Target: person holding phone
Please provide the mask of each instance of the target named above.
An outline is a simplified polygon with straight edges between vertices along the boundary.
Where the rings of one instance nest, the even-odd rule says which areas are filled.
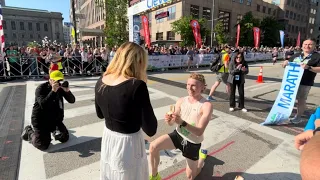
[[[33,144],[33,146],[40,150],[45,150],[49,147],[51,140],[51,132],[55,139],[63,143],[68,141],[69,137],[68,131],[66,127],[63,123],[64,115],[64,105],[63,98],[70,103],[75,103],[75,98],[70,90],[68,81],[61,82],[64,80],[64,76],[62,72],[57,70],[50,73],[50,77],[49,81],[39,85],[36,90],[35,95],[35,101],[32,112],[31,121],[32,126],[28,125],[25,127],[21,136],[23,140],[28,141]]]
[[[238,106],[243,112],[247,112],[247,109],[245,109],[244,104],[244,93],[245,75],[249,73],[248,66],[248,65],[245,60],[242,52],[237,52],[234,60],[230,62],[229,67],[229,71],[228,82],[230,85],[231,92],[230,93],[230,107],[229,111],[231,112],[235,110],[235,95],[236,87],[238,87],[239,97],[239,106]]]

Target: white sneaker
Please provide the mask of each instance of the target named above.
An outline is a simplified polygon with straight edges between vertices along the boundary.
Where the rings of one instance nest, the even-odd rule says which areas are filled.
[[[232,112],[234,111],[234,108],[229,108],[229,111]]]
[[[244,108],[243,107],[242,112],[248,112],[248,110]]]

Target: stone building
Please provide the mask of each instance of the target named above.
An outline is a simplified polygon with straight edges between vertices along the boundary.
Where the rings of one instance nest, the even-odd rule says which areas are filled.
[[[62,22],[63,21],[62,14],[58,12],[50,12],[45,10],[31,9],[15,7],[5,6],[2,7],[3,21],[3,25],[5,37],[6,44],[15,44],[19,46],[26,46],[30,42],[36,41],[40,43],[46,35],[51,41],[55,40],[59,43],[64,43],[63,31],[63,27]]]

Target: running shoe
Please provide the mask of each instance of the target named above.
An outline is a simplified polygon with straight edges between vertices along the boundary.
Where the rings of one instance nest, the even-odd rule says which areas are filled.
[[[158,172],[156,176],[154,176],[150,175],[149,178],[149,180],[161,180],[161,178]]]
[[[207,99],[209,101],[215,101],[214,97],[213,99],[212,96],[208,96]]]
[[[293,116],[295,117],[289,119],[289,121],[293,124],[298,124],[302,122],[302,118],[297,116]]]

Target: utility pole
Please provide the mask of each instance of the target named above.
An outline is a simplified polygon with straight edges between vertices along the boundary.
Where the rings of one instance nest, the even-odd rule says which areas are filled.
[[[78,44],[77,29],[77,25],[76,18],[75,13],[76,15],[75,10],[75,0],[71,0],[72,15],[73,17],[73,24],[75,35],[75,44]]]
[[[213,45],[213,36],[214,22],[214,12],[215,4],[215,0],[212,0],[212,4],[213,2],[211,13],[212,11],[211,25],[211,49]]]

